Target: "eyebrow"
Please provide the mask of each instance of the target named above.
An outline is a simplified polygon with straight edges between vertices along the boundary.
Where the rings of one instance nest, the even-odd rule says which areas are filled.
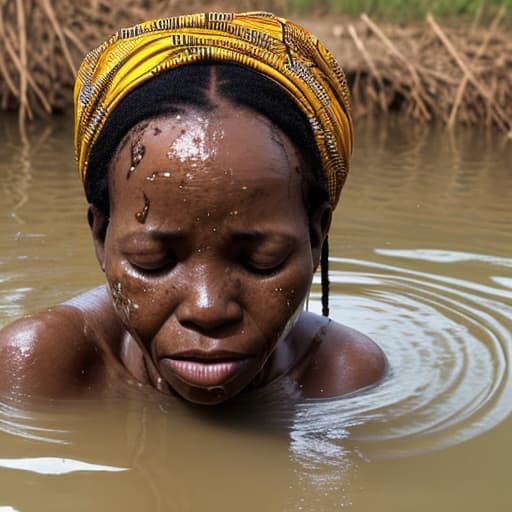
[[[268,231],[266,232],[258,230],[251,230],[246,232],[236,233],[233,238],[237,241],[255,241],[255,242],[267,239],[271,239],[280,242],[291,243],[297,238],[291,234],[287,233],[272,231]]]
[[[185,235],[180,231],[163,231],[156,229],[149,229],[142,232],[134,232],[128,233],[121,238],[120,241],[122,243],[137,241],[145,241],[149,238],[150,240],[159,241],[179,241],[184,239]]]
[[[148,229],[142,232],[133,232],[125,234],[120,240],[120,244],[138,242],[144,242],[148,240],[162,242],[184,241],[187,235],[182,231],[165,231],[157,229]],[[257,242],[265,240],[269,240],[286,243],[292,243],[297,240],[293,234],[275,231],[248,230],[233,234],[233,240],[236,242]]]

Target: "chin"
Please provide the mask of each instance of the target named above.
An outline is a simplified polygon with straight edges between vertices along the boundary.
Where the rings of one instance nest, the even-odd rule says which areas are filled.
[[[171,386],[175,393],[185,400],[191,403],[201,405],[217,405],[227,401],[237,395],[241,390],[228,390],[222,386],[218,386],[210,388],[199,388],[179,389],[182,387]]]

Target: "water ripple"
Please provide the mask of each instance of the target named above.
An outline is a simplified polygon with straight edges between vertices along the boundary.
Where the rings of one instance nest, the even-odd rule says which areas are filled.
[[[408,251],[376,250],[376,254],[388,257],[385,261],[366,261],[333,257],[331,310],[334,317],[367,333],[380,344],[389,359],[390,373],[383,383],[373,388],[341,399],[309,400],[300,405],[292,432],[292,449],[297,457],[310,464],[325,464],[336,445],[367,460],[410,455],[439,449],[468,440],[492,428],[505,419],[512,410],[512,388],[510,358],[512,323],[512,297],[508,278],[501,280],[488,275],[482,282],[452,277],[445,266],[455,261],[459,267],[464,262],[478,261],[479,268],[495,274],[499,266],[505,270],[512,266],[512,259],[473,254],[420,249]],[[424,261],[434,262],[439,273],[419,271],[399,265],[405,259],[413,264]],[[313,294],[312,309],[318,308],[318,295]],[[311,446],[318,446],[323,443],[322,450],[311,450]],[[493,281],[501,286],[490,286]]]
[[[386,379],[377,386],[345,397],[298,402],[295,409],[284,406],[292,456],[302,467],[312,471],[329,469],[350,468],[356,459],[368,460],[399,457],[441,449],[470,439],[492,428],[505,419],[512,410],[512,385],[510,360],[512,323],[512,295],[509,278],[496,279],[496,274],[507,273],[512,265],[512,259],[434,250],[398,251],[378,249],[372,261],[351,258],[332,258],[331,279],[331,313],[334,318],[366,333],[380,344],[388,358],[390,368]],[[73,410],[65,414],[51,410],[35,414],[4,402],[0,404],[0,431],[18,438],[66,446],[72,443],[80,414]],[[455,277],[453,264],[465,277],[472,274],[460,266],[472,265],[477,260],[479,270],[473,280]],[[316,282],[309,309],[320,310],[318,287]],[[270,417],[278,418],[278,404]],[[85,427],[83,416],[79,428]]]

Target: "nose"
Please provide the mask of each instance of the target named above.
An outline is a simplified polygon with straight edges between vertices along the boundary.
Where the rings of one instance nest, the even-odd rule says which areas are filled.
[[[239,290],[239,284],[226,277],[223,272],[212,272],[205,268],[190,276],[183,290],[182,299],[176,311],[176,315],[179,322],[184,327],[212,335],[214,331],[235,325],[242,320],[243,310],[238,300]]]

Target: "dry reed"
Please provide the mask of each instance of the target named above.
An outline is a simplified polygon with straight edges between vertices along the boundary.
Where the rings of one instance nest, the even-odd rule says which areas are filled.
[[[512,37],[500,28],[505,11],[500,10],[488,28],[472,26],[442,28],[429,14],[425,22],[406,26],[391,25],[381,26],[367,16],[335,24],[329,19],[307,20],[304,24],[312,29],[327,45],[343,65],[350,79],[355,116],[381,111],[399,110],[416,119],[425,121],[440,119],[451,126],[457,123],[492,125],[512,137]],[[5,110],[17,109],[21,130],[25,131],[25,120],[70,109],[71,91],[77,66],[84,54],[118,28],[155,16],[178,14],[184,12],[183,3],[176,0],[129,0],[122,2],[102,0],[61,0],[55,3],[48,0],[4,0],[0,4],[0,109]],[[287,0],[259,0],[258,7],[283,12],[287,6]],[[216,1],[188,0],[186,11],[215,8]],[[223,2],[222,9],[235,8],[239,10],[254,9],[254,1],[247,0],[235,3]]]
[[[505,12],[501,8],[488,28],[473,27],[470,31],[469,26],[444,28],[429,14],[424,24],[404,26],[388,25],[382,28],[364,13],[358,21],[333,26],[329,43],[334,54],[339,57],[350,79],[355,115],[361,115],[379,111],[400,110],[415,119],[427,121],[440,119],[451,127],[456,123],[493,126],[512,138],[512,37],[499,28]]]

